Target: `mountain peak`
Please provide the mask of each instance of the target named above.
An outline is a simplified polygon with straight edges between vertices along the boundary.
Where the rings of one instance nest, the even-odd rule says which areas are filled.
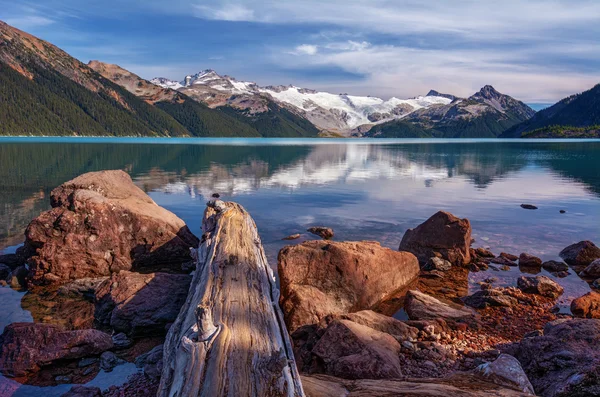
[[[481,88],[479,92],[475,94],[484,98],[491,99],[499,97],[503,95],[499,92],[491,85],[485,85],[485,86]]]
[[[441,93],[433,89],[429,91],[426,96],[442,97],[445,98],[452,100],[452,101],[456,99],[458,97],[454,96],[455,95]]]

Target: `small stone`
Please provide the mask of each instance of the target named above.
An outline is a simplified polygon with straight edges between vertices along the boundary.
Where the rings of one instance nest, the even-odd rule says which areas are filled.
[[[301,234],[297,233],[295,234],[293,234],[283,238],[282,240],[293,240],[297,239],[301,237]]]
[[[106,372],[111,372],[116,366],[121,365],[125,363],[125,361],[117,357],[114,353],[108,351],[101,354],[100,359],[100,365],[102,369]]]
[[[510,267],[506,265],[504,265],[499,268],[503,271],[509,271],[510,269]]]
[[[57,376],[56,378],[55,376],[55,381],[60,384],[66,384],[71,383],[71,377],[67,376]]]
[[[511,261],[515,261],[519,259],[519,257],[515,255],[503,252],[501,252],[499,256],[503,257]]]
[[[521,208],[530,210],[534,210],[538,209],[538,207],[534,205],[530,204],[520,204]]]
[[[559,212],[562,214],[566,213],[566,210],[562,210],[562,208]]]
[[[308,232],[316,235],[326,240],[332,239],[334,237],[334,233],[332,229],[326,227],[319,226],[315,227],[312,227],[306,230],[308,231]]]
[[[113,343],[116,349],[124,349],[129,347],[133,345],[133,341],[127,337],[128,336],[124,333],[118,333],[112,337]]]

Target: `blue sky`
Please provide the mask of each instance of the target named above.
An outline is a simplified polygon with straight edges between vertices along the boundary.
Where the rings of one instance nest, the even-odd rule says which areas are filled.
[[[118,64],[147,79],[158,76],[180,80],[186,75],[208,68],[244,80],[255,81],[261,85],[289,84],[339,93],[362,95],[409,97],[424,94],[430,89],[462,96],[470,95],[486,84],[491,84],[498,90],[530,103],[551,103],[565,96],[588,89],[600,81],[600,1],[549,1],[543,0],[490,2],[469,0],[437,1],[270,0],[266,1],[229,0],[169,0],[40,0],[35,2],[8,0],[0,0],[0,19],[57,45],[84,62],[94,59]]]

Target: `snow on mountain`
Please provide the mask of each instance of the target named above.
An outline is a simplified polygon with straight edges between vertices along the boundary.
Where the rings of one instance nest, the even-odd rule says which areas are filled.
[[[235,105],[232,101],[226,99],[222,96],[252,98],[267,97],[305,117],[320,129],[344,132],[348,132],[360,126],[376,124],[395,119],[401,118],[417,110],[438,105],[447,105],[453,101],[448,95],[433,95],[421,96],[410,99],[399,99],[394,97],[387,100],[369,96],[355,96],[344,94],[335,94],[305,89],[293,86],[276,86],[260,87],[252,82],[239,81],[229,76],[221,76],[213,70],[208,69],[193,75],[186,76],[183,81],[177,82],[162,78],[155,78],[151,82],[163,87],[176,89],[187,94],[212,106]]]

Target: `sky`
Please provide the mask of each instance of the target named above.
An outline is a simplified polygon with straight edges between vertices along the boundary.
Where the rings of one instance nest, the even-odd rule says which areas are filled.
[[[337,93],[406,98],[425,94],[431,89],[460,96],[469,96],[488,83],[499,91],[531,104],[551,104],[566,96],[589,89],[600,81],[600,1],[529,0],[525,1],[505,0],[501,2],[466,0],[441,1],[385,0],[266,0],[46,0],[30,1],[0,0],[0,19],[12,25],[53,43],[84,62],[94,59],[117,64],[147,79],[160,76],[180,81],[186,75],[210,68],[241,80],[256,82],[260,85],[292,85]]]

